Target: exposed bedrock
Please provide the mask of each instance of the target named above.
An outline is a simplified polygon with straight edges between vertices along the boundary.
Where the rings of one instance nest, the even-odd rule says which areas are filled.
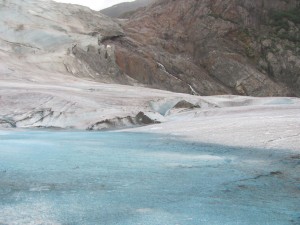
[[[136,12],[126,21],[122,23],[125,35],[113,41],[116,46],[116,61],[121,71],[142,83],[158,88],[201,95],[224,94],[233,94],[257,96],[300,96],[299,74],[300,52],[299,40],[300,18],[299,1],[295,0],[286,1],[282,0],[260,0],[252,1],[230,0],[226,1],[212,0],[199,1],[193,0],[182,1],[178,0],[159,0],[151,6]]]

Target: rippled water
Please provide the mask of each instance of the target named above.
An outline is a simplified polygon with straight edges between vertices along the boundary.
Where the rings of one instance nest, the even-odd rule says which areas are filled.
[[[175,137],[130,133],[68,132],[26,131],[24,132],[0,132],[0,224],[69,224],[138,225],[223,225],[246,224],[253,225],[300,224],[300,156],[288,151],[278,150],[244,149],[179,141]]]

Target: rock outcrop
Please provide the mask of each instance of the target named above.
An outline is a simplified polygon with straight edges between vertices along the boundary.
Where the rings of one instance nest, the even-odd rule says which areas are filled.
[[[185,1],[177,0],[159,0],[151,6],[136,12],[128,21],[123,22],[124,36],[117,38],[112,43],[116,45],[116,62],[121,71],[139,82],[155,88],[201,95],[226,94],[233,94],[259,96],[300,96],[300,53],[299,40],[300,19],[299,0],[228,0],[224,1],[216,0],[189,0]]]
[[[18,61],[46,71],[68,74],[78,77],[102,82],[132,84],[136,83],[131,79],[123,75],[116,64],[113,46],[103,44],[104,40],[112,39],[124,35],[123,30],[116,22],[100,13],[81,6],[67,4],[57,3],[53,1],[27,0],[0,0],[0,50],[6,54],[13,55],[18,57]]]

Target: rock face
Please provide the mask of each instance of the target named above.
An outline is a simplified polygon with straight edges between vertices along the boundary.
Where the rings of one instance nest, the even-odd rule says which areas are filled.
[[[101,44],[104,40],[124,35],[121,27],[109,18],[99,13],[84,7],[73,5],[57,3],[53,1],[27,0],[0,0],[0,50],[9,55],[17,56],[19,62],[34,66],[46,71],[70,74],[74,76],[103,82],[133,84],[132,80],[125,76],[122,76],[115,62],[114,46]]]
[[[223,94],[233,94],[259,96],[300,96],[300,31],[300,12],[298,0],[228,0],[224,1],[216,0],[159,0],[151,6],[137,12],[126,22],[122,24],[125,35],[116,39],[112,43],[116,45],[116,62],[121,71],[138,81],[151,87],[202,95]]]
[[[126,17],[133,13],[140,8],[148,6],[150,4],[156,0],[136,0],[132,2],[124,2],[113,6],[102,10],[100,12],[103,14],[113,18],[119,18]]]

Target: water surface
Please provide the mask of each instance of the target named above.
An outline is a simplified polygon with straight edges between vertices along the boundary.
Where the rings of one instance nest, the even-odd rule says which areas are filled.
[[[38,131],[10,132],[0,132],[0,224],[57,224],[74,225],[78,224],[129,225],[232,225],[236,224],[255,225],[267,225],[300,224],[300,156],[285,150],[269,150],[236,148],[180,141],[175,137],[144,134],[97,132],[58,132]]]

